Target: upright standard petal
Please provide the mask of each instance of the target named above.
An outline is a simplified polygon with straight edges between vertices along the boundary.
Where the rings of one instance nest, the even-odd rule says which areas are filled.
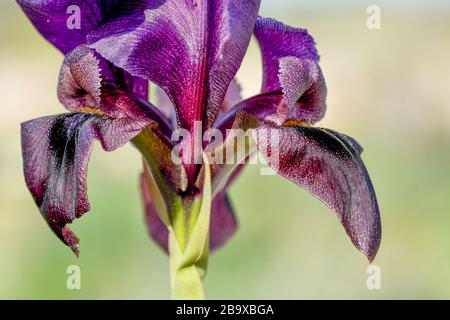
[[[38,31],[50,42],[65,54],[73,49],[77,46],[86,42],[86,35],[98,26],[112,8],[120,0],[16,0]]]
[[[266,18],[258,17],[255,25],[254,32],[260,46],[262,54],[263,66],[263,77],[262,92],[276,91],[281,89],[278,75],[280,67],[280,59],[286,57],[292,56],[302,60],[311,60],[315,62],[319,62],[319,56],[316,49],[314,40],[305,29],[291,27],[271,18]]]
[[[375,257],[381,240],[381,225],[378,205],[372,184],[366,169],[360,156],[361,147],[351,138],[328,129],[305,127],[280,127],[262,126],[254,131],[254,136],[259,150],[273,169],[281,175],[307,190],[336,212],[338,217],[355,246],[367,256],[371,262]]]
[[[192,1],[188,0],[148,0],[140,3],[112,19],[90,34],[88,38],[93,48],[108,60],[131,74],[154,82],[164,89],[176,108],[178,125],[188,130],[194,127],[194,121],[205,121],[209,126],[213,124],[230,83],[233,79],[241,63],[251,36],[259,7],[259,0]]]
[[[22,124],[22,149],[24,165],[24,171],[26,183],[35,200],[42,214],[58,237],[78,255],[78,240],[66,225],[87,212],[90,208],[87,196],[86,181],[88,162],[94,139],[99,140],[106,151],[111,151],[119,147],[131,139],[148,126],[155,123],[149,119],[144,120],[126,119],[113,119],[103,116],[88,114],[75,113],[44,117],[29,121]]]

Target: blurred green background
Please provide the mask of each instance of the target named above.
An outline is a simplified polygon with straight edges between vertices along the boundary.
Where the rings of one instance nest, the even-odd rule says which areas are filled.
[[[261,176],[257,166],[250,166],[231,189],[231,197],[240,221],[240,229],[226,246],[211,256],[209,272],[205,282],[207,297],[213,299],[331,299],[368,299],[450,298],[450,47],[450,6],[444,1],[376,1],[381,8],[381,30],[368,30],[366,26],[368,1],[288,1],[263,1],[261,14],[279,19],[296,26],[306,27],[316,40],[329,90],[327,115],[320,125],[346,133],[358,139],[365,149],[363,156],[377,192],[382,215],[383,239],[375,264],[381,267],[382,290],[368,290],[366,286],[368,261],[352,245],[333,213],[305,191],[278,176]],[[97,144],[91,158],[88,186],[92,210],[74,224],[73,229],[81,239],[81,255],[78,260],[50,231],[34,204],[23,180],[19,125],[23,121],[46,115],[66,112],[56,99],[56,83],[62,55],[42,39],[13,1],[0,1],[0,85],[2,106],[0,110],[0,298],[101,299],[169,299],[168,258],[147,236],[138,184],[138,175],[141,170],[140,154],[129,145],[112,153],[104,153]],[[260,84],[261,66],[257,44],[253,41],[238,76],[247,97],[257,93]],[[66,268],[74,263],[81,267],[82,290],[67,290],[66,285]]]

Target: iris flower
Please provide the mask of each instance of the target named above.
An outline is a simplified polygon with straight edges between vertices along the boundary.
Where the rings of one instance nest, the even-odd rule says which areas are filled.
[[[40,33],[66,56],[60,71],[57,94],[68,113],[40,118],[23,123],[21,129],[25,181],[41,213],[57,236],[78,255],[78,239],[66,226],[90,210],[86,188],[87,166],[93,143],[97,139],[105,151],[111,151],[131,141],[143,155],[143,171],[140,180],[150,234],[170,256],[172,298],[203,298],[202,279],[206,270],[209,252],[223,244],[236,231],[237,223],[226,191],[255,153],[259,152],[277,173],[310,192],[334,211],[354,245],[372,261],[379,247],[381,232],[379,211],[374,190],[361,156],[362,149],[356,141],[347,135],[313,125],[324,117],[326,109],[326,87],[314,41],[306,30],[289,26],[275,20],[258,16],[260,0],[143,0],[137,1],[89,0],[18,0],[19,5]],[[235,78],[253,34],[257,40],[262,53],[263,75],[261,93],[246,100],[240,98],[240,86]],[[245,151],[232,162],[220,162],[224,150],[238,138],[228,129],[239,129],[250,134],[245,145]],[[148,97],[148,82],[158,85],[160,98],[156,106],[150,103]],[[74,5],[80,14],[78,27],[68,27],[68,19],[73,19]],[[182,128],[190,137],[174,141],[173,133]],[[195,142],[200,122],[200,152]],[[175,146],[179,152],[178,161],[173,157]],[[223,140],[217,139],[217,132],[223,135]],[[278,144],[273,144],[273,137],[277,137]],[[211,139],[202,140],[209,134]]]

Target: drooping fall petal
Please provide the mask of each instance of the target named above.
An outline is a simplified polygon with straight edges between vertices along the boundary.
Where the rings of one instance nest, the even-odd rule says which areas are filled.
[[[16,0],[33,24],[43,36],[65,54],[73,49],[77,46],[86,42],[86,35],[98,26],[112,8],[120,0]]]
[[[177,118],[180,128],[192,129],[195,120],[203,120],[211,126],[220,108],[223,98],[241,63],[251,36],[259,7],[259,0],[190,1],[182,0],[148,0],[129,7],[90,34],[88,38],[93,48],[105,58],[131,74],[154,82],[166,91],[177,110]]]
[[[331,130],[311,127],[274,127],[265,125],[260,127],[253,132],[259,150],[273,169],[281,175],[307,190],[336,212],[338,217],[355,246],[361,251],[372,261],[377,253],[381,236],[381,227],[378,204],[372,184],[366,169],[360,156],[361,149],[355,140]]]
[[[65,243],[78,255],[78,240],[66,226],[89,210],[86,186],[87,167],[93,141],[98,139],[105,151],[111,151],[119,147],[131,139],[146,127],[155,123],[151,120],[121,119],[115,119],[89,114],[74,113],[45,117],[29,121],[22,124],[22,148],[25,178],[27,185],[43,215],[52,229],[64,243]]]

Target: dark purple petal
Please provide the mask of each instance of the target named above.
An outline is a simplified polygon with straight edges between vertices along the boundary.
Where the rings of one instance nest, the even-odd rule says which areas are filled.
[[[113,76],[110,81],[107,77],[104,82],[112,84],[119,88],[123,88],[125,90],[130,92],[144,100],[148,100],[149,88],[149,84],[147,80],[137,77],[132,76],[127,72],[119,68],[115,67],[111,64],[107,62],[107,67],[101,67],[101,73],[108,68],[110,69]],[[97,57],[100,59],[105,61],[102,57]]]
[[[237,222],[230,202],[227,195],[223,192],[220,192],[214,199],[212,203],[211,210],[210,235],[209,247],[211,251],[215,250],[224,244],[234,233],[237,229]],[[149,188],[143,173],[141,176],[141,188],[145,209],[145,217],[149,233],[155,242],[168,254],[168,230],[158,215],[151,198]]]
[[[77,46],[86,42],[86,35],[98,26],[105,17],[111,8],[119,0],[16,0],[33,24],[43,36],[65,54],[73,49]],[[77,8],[80,10],[80,28],[74,24],[73,15],[77,13],[72,10]]]
[[[254,136],[257,142],[258,148],[272,168],[281,175],[306,189],[336,212],[338,217],[355,246],[367,256],[371,262],[375,257],[381,240],[381,227],[378,204],[372,184],[366,169],[360,156],[360,148],[356,141],[349,137],[328,129],[305,127],[280,127],[262,126],[254,131]]]
[[[169,235],[168,230],[158,215],[157,211],[154,205],[151,197],[150,192],[144,173],[140,177],[141,191],[142,195],[145,209],[145,219],[149,234],[158,245],[168,254],[168,237]]]
[[[254,29],[254,33],[259,43],[262,52],[263,66],[263,78],[262,93],[281,90],[278,74],[280,69],[279,62],[281,58],[288,57],[295,57],[301,60],[311,60],[318,63],[319,58],[313,38],[303,29],[291,27],[273,19],[258,17]]]
[[[170,100],[165,91],[155,85],[156,106],[173,124],[174,127],[176,127],[176,119],[175,110],[173,104]],[[222,104],[221,110],[219,116],[225,112],[229,111],[231,108],[242,100],[241,93],[241,87],[235,78],[230,84],[228,88]]]
[[[149,84],[147,80],[138,77],[134,77],[124,70],[113,65],[91,49],[83,45],[75,49],[66,56],[71,55],[75,56],[92,55],[98,60],[98,66],[103,85],[108,85],[128,91],[145,100],[148,100],[148,96]],[[76,72],[76,58],[71,58],[71,62],[74,66],[72,72]],[[70,59],[65,58],[65,63]]]
[[[205,120],[211,127],[220,108],[227,89],[241,63],[251,36],[259,7],[259,0],[188,1],[182,0],[148,0],[127,9],[97,29],[88,36],[91,47],[112,63],[134,75],[154,82],[165,90],[176,108],[178,124],[181,128],[191,129],[195,120]]]
[[[95,139],[99,140],[104,150],[111,151],[119,147],[134,137],[146,127],[155,123],[148,119],[139,120],[127,118],[113,119],[102,116],[88,114],[75,113],[44,117],[29,121],[22,124],[22,150],[24,165],[24,172],[26,183],[43,215],[52,229],[64,243],[68,245],[78,256],[78,240],[65,225],[80,217],[90,209],[87,195],[86,182],[88,161],[92,148],[92,144]]]
[[[209,245],[211,250],[217,249],[226,243],[237,230],[238,224],[235,216],[234,211],[228,196],[225,192],[221,192],[216,195],[212,203],[211,211],[210,232],[210,241]]]

